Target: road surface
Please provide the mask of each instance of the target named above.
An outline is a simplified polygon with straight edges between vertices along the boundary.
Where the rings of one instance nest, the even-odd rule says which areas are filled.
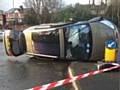
[[[16,58],[12,57],[7,57],[4,51],[4,48],[2,42],[0,42],[0,90],[23,90],[35,87],[41,85],[56,81],[67,78],[69,75],[68,66],[71,65],[71,70],[73,75],[76,75],[96,70],[96,68],[95,63],[89,63],[71,62],[60,61],[46,60],[36,59],[27,55],[24,55]],[[120,72],[109,72],[105,73],[88,78],[83,79],[79,81],[76,81],[75,83],[78,90],[120,90]],[[75,90],[75,88],[73,84],[69,84],[67,85],[52,89],[53,90]]]

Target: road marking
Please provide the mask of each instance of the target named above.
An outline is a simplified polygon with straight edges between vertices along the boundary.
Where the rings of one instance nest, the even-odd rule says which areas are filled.
[[[68,72],[70,77],[73,78],[74,77],[72,68],[69,66],[68,67]],[[72,83],[74,90],[82,90],[78,88],[76,81],[72,81]]]
[[[42,89],[46,90],[50,90],[49,89],[57,87],[55,86],[60,86],[65,85],[71,83],[73,83],[74,80],[80,80],[84,78],[89,77],[102,73],[107,72],[105,71],[109,71],[120,68],[120,63],[119,65],[108,68],[102,69],[100,70],[91,71],[87,73],[83,74],[79,74],[79,75],[73,77],[73,76],[73,74],[71,75],[72,77],[71,77],[61,80],[47,84],[39,86],[37,86],[31,89],[35,90],[44,90]],[[75,87],[74,85],[75,90],[79,90],[77,86],[77,83]],[[69,70],[69,68],[68,68],[69,74],[69,76],[72,71],[72,69]],[[98,73],[97,71],[98,71],[100,72]],[[46,88],[44,89],[44,86]],[[29,90],[30,90],[30,89],[26,89]],[[58,83],[59,85],[57,85]],[[62,84],[60,84],[60,83],[61,83]]]

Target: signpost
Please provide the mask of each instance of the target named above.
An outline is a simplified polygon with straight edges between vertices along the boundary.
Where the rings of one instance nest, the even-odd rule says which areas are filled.
[[[107,40],[105,43],[105,57],[104,61],[107,62],[115,62],[116,56],[116,50],[117,46],[115,41],[113,40]]]

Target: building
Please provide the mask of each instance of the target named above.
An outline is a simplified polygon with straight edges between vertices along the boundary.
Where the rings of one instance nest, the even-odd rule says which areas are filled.
[[[0,25],[2,25],[2,16],[4,12],[3,10],[0,10]]]
[[[24,14],[24,12],[18,8],[13,8],[9,9],[9,10],[5,12],[2,10],[0,10],[0,24],[2,25],[3,16],[2,18],[3,13],[5,16],[6,14],[6,19],[7,23],[14,21],[14,20],[18,23],[19,23],[23,22]]]
[[[89,11],[94,15],[101,15],[105,14],[108,8],[107,4],[101,3],[103,4],[97,5],[96,6],[93,2],[93,4],[89,4],[83,5],[78,3],[78,5],[77,3],[75,7],[79,8],[77,9],[79,10],[83,10],[81,9]]]
[[[7,22],[14,21],[14,20],[18,23],[24,22],[23,21],[24,15],[23,11],[18,8],[11,8],[11,9],[5,12],[6,17],[7,21]]]

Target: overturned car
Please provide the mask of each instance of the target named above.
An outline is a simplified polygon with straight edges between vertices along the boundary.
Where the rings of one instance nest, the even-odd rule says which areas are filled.
[[[117,42],[117,47],[119,44],[119,34],[116,26],[110,21],[104,18],[100,17],[96,18],[94,18],[88,21],[84,21],[67,23],[56,23],[44,24],[33,26],[27,29],[22,32],[19,32],[11,30],[6,30],[4,34],[4,43],[6,52],[8,56],[18,56],[26,53],[27,54],[35,56],[46,57],[53,58],[70,59],[74,59],[84,61],[88,60],[91,61],[95,60],[96,61],[104,59],[104,55],[105,41],[108,40],[113,40]]]

